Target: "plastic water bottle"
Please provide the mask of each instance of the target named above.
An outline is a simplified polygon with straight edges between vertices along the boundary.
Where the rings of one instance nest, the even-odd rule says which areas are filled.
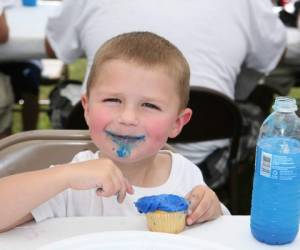
[[[254,180],[253,185],[251,215],[251,231],[254,237],[259,241],[274,245],[285,244],[293,241],[297,234],[299,226],[300,198],[300,122],[295,112],[297,108],[295,99],[287,97],[277,97],[273,106],[274,112],[266,119],[262,125],[257,143]]]

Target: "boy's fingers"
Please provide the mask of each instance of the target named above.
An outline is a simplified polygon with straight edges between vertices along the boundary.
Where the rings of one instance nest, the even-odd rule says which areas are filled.
[[[205,192],[191,192],[187,197],[187,198],[190,202],[190,204],[188,210],[188,214],[192,214],[193,212],[197,207],[202,200],[204,196]]]
[[[121,171],[116,170],[118,171],[113,172],[108,176],[105,179],[102,183],[97,185],[96,193],[98,196],[109,197],[115,195],[117,199],[118,202],[121,203],[123,202],[125,198],[127,193],[129,194],[133,194],[134,192],[132,185],[129,182],[122,174]]]
[[[121,191],[119,191],[115,194],[117,199],[118,203],[122,203],[124,201],[126,194],[127,193],[123,194],[125,193]]]
[[[98,196],[109,197],[116,194],[121,188],[121,184],[118,178],[112,176],[108,178],[100,184],[98,184],[97,188],[96,193]]]
[[[190,206],[189,207],[188,214],[186,222],[188,225],[192,225],[196,222],[203,222],[209,220],[215,219],[216,218],[222,214],[221,207],[218,199],[215,193],[210,189],[206,186],[196,186],[191,192],[186,195],[186,200],[187,198],[190,202]]]
[[[127,189],[126,184],[124,180],[122,180],[121,183],[120,190],[116,193],[117,197],[117,201],[120,203],[122,203],[124,200],[126,196],[126,191]]]
[[[101,184],[102,185],[98,185],[96,190],[96,194],[99,196],[101,196],[104,191],[103,185]]]
[[[129,182],[128,179],[125,178],[125,180],[126,190],[128,194],[134,194],[134,190],[132,186]]]
[[[190,225],[196,222],[202,222],[206,220],[207,220],[205,214],[208,213],[211,205],[211,203],[209,199],[207,199],[204,197],[197,205],[197,207],[193,210],[191,214],[188,215],[187,221],[188,225]]]
[[[133,188],[132,186],[126,178],[123,178],[122,181],[122,187],[118,193],[117,194],[117,199],[119,203],[122,203],[123,202],[125,198],[127,193],[129,194],[133,194],[134,192]]]
[[[199,223],[207,221],[211,217],[212,213],[212,209],[211,211],[210,207],[208,207],[205,212],[203,209],[200,213],[203,213],[200,215],[199,216],[198,218],[197,216],[194,222],[198,222]]]
[[[189,200],[191,195],[192,191],[191,191],[185,195],[185,199]]]

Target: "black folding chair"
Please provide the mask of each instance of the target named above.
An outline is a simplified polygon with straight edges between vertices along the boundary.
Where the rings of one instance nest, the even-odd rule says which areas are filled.
[[[207,88],[192,86],[190,92],[190,96],[189,107],[193,110],[193,114],[191,120],[183,129],[180,135],[168,141],[170,143],[179,143],[202,142],[204,141],[230,138],[230,149],[229,158],[227,164],[229,171],[229,177],[225,187],[229,199],[229,203],[228,205],[232,213],[237,213],[238,208],[237,185],[238,172],[236,159],[238,150],[242,127],[242,119],[240,111],[235,102],[221,93]]]

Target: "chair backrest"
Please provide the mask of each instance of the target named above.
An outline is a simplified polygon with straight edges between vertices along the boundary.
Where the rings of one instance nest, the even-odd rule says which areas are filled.
[[[190,96],[189,107],[193,110],[193,114],[191,120],[183,129],[183,130],[179,136],[169,141],[170,142],[178,142],[182,143],[212,140],[229,138],[231,140],[229,157],[227,162],[227,166],[229,170],[229,177],[223,188],[223,193],[221,189],[221,194],[224,195],[224,191],[226,192],[223,202],[225,202],[233,214],[237,214],[239,205],[238,194],[238,183],[239,185],[238,174],[239,170],[238,167],[237,156],[240,138],[242,131],[242,117],[239,108],[235,102],[221,93],[202,87],[191,87]]]
[[[173,139],[170,139],[169,142],[183,143],[230,138],[231,140],[231,146],[230,159],[236,158],[242,126],[242,119],[240,111],[235,102],[221,93],[207,88],[202,87],[192,86],[190,92],[190,96],[189,107],[194,111],[190,121],[183,129],[179,136]]]
[[[0,140],[0,177],[22,172],[40,169],[49,167],[52,164],[56,164],[69,162],[78,151],[89,150],[95,151],[96,147],[91,141],[89,134],[87,130],[36,130],[34,131],[28,131],[12,135],[4,139]]]
[[[6,176],[17,173],[47,168],[51,165],[70,162],[75,154],[81,151],[90,150],[94,152],[98,150],[91,140],[88,130],[37,130],[33,131],[21,132],[0,140],[0,178]],[[163,149],[174,150],[170,146],[166,144]]]

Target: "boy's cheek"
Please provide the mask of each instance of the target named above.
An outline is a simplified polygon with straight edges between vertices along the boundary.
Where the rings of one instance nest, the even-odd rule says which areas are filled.
[[[148,122],[147,129],[148,134],[152,135],[152,137],[156,138],[159,140],[163,139],[168,138],[169,133],[172,128],[172,123],[168,120],[152,120]]]
[[[111,120],[111,115],[107,114],[107,112],[100,112],[95,111],[94,113],[90,115],[90,126],[94,128],[98,128],[99,130],[104,128]]]
[[[100,118],[98,119],[91,119],[90,121],[89,128],[90,134],[92,138],[94,141],[95,142],[101,139],[101,140],[104,138],[102,138],[106,125],[106,121],[105,121]]]
[[[150,145],[152,145],[154,149],[155,148],[159,148],[165,144],[168,139],[168,130],[159,125],[158,123],[157,126],[153,126],[153,127],[148,129],[147,134],[148,140],[150,140]]]

